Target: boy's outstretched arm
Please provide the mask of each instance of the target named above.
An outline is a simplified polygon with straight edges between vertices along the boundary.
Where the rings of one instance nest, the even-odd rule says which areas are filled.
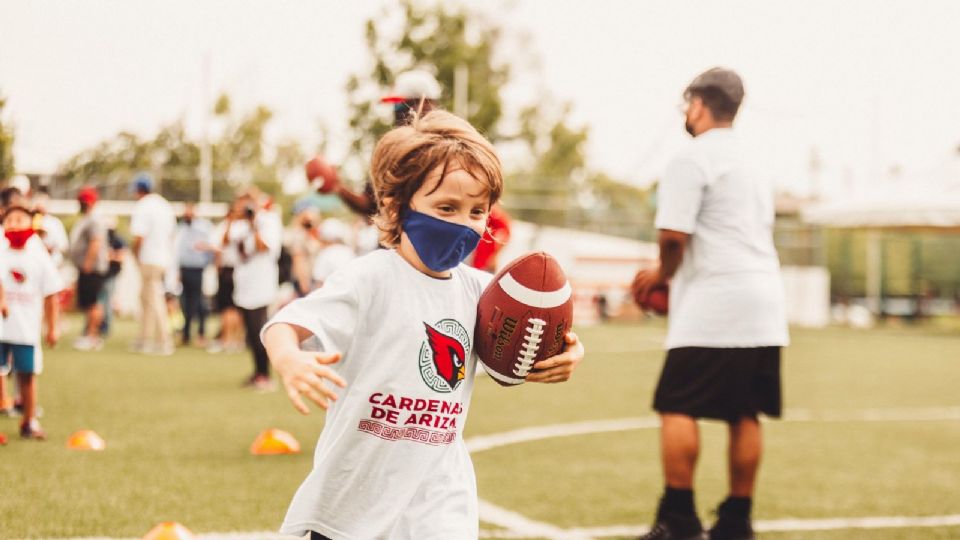
[[[303,414],[309,414],[309,409],[300,396],[304,395],[325,411],[329,406],[329,401],[335,401],[338,396],[322,382],[325,378],[340,387],[345,387],[346,382],[327,366],[340,360],[340,353],[327,353],[302,351],[299,347],[299,343],[313,334],[301,327],[284,323],[277,323],[269,327],[264,334],[263,342],[272,365],[280,375],[287,395],[294,407]]]
[[[534,370],[526,378],[526,382],[555,383],[567,381],[584,357],[584,347],[575,333],[571,331],[566,334],[565,338],[567,346],[564,352],[536,363],[533,366]]]

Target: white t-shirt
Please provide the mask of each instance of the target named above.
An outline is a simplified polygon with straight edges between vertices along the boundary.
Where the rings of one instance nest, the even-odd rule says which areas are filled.
[[[778,257],[773,241],[774,209],[773,185],[750,167],[750,160],[730,128],[711,130],[695,138],[686,150],[670,163],[659,186],[656,227],[691,234],[681,265],[670,285],[667,349],[691,346],[726,348],[733,347],[784,346],[789,342],[783,287]]]
[[[11,249],[5,242],[0,248],[0,269],[2,273],[0,277],[4,291],[9,312],[2,329],[2,342],[35,346],[35,359],[42,360],[41,334],[44,301],[45,297],[57,293],[65,287],[51,256],[41,242],[30,244],[19,250]],[[38,364],[38,374],[42,365]]]
[[[130,230],[131,235],[143,238],[140,248],[139,259],[141,264],[160,266],[165,269],[171,266],[175,258],[174,243],[176,224],[176,216],[170,204],[161,195],[150,193],[140,199],[136,204],[131,215]]]
[[[266,326],[288,322],[308,329],[315,337],[305,341],[323,351],[343,353],[340,362],[331,366],[347,383],[346,388],[336,389],[339,399],[331,404],[315,452],[314,467],[293,498],[280,532],[300,536],[311,530],[339,540],[397,539],[472,540],[478,537],[477,495],[472,464],[462,437],[477,364],[473,352],[473,334],[479,297],[491,276],[462,264],[453,270],[450,279],[434,279],[414,269],[393,250],[384,249],[353,260],[330,277],[321,288],[281,309]]]
[[[239,262],[239,254],[236,243],[231,241],[223,242],[225,233],[227,229],[228,220],[224,219],[217,224],[213,229],[210,239],[210,244],[220,253],[220,266],[225,267],[234,268]],[[246,221],[241,220],[232,222],[231,229],[235,227],[247,227]]]
[[[356,254],[352,247],[342,244],[330,244],[320,250],[313,262],[312,277],[315,281],[322,282],[324,281],[337,270],[355,258]]]
[[[240,247],[240,255],[234,269],[234,284],[233,301],[239,307],[245,309],[255,309],[267,306],[273,303],[277,297],[279,286],[278,282],[279,276],[278,260],[280,252],[282,236],[282,225],[271,213],[261,212],[256,217],[256,225],[261,239],[268,247],[267,251],[256,251],[255,238],[247,221],[235,221],[231,227],[229,239]]]

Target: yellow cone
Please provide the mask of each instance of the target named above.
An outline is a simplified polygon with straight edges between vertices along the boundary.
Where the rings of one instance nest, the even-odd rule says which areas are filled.
[[[144,536],[142,540],[193,540],[195,537],[192,532],[182,525],[176,522],[163,522],[158,524],[154,527]]]
[[[77,450],[87,450],[100,451],[105,449],[105,441],[97,434],[91,430],[81,430],[72,434],[67,441],[67,448]]]
[[[290,433],[277,429],[272,428],[261,432],[252,444],[250,448],[250,452],[255,455],[264,455],[293,454],[300,453],[300,444]]]

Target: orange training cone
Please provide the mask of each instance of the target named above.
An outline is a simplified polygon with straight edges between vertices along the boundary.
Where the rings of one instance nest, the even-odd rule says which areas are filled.
[[[72,434],[67,441],[67,448],[77,450],[86,450],[101,451],[105,449],[105,441],[97,434],[91,430],[81,430]]]
[[[144,536],[142,540],[193,540],[195,537],[192,532],[182,525],[176,522],[163,522],[158,524],[154,527]]]
[[[300,444],[290,433],[277,429],[272,428],[261,432],[252,444],[250,448],[250,452],[255,455],[267,455],[290,454],[300,453]]]

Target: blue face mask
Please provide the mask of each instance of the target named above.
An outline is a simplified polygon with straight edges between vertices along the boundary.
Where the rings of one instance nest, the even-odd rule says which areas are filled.
[[[402,226],[422,262],[434,272],[442,272],[458,266],[477,246],[482,236],[469,227],[439,219],[408,208],[404,213],[402,220]]]

